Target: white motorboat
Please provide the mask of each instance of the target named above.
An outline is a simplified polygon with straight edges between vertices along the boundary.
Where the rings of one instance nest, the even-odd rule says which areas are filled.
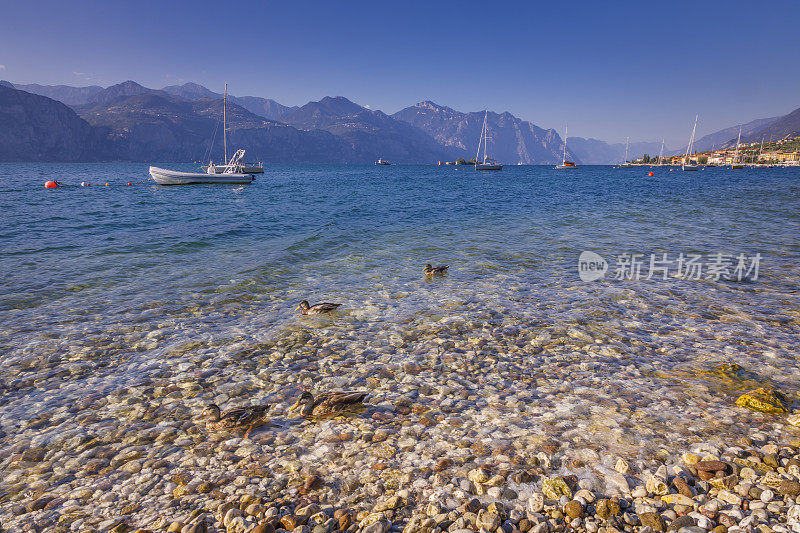
[[[485,112],[485,116],[477,153],[476,152],[475,165],[475,169],[481,171],[500,171],[503,169],[503,165],[488,157],[487,156],[488,130],[488,125],[487,121],[488,117],[488,108]],[[477,160],[480,153],[481,145],[483,143],[483,157],[482,162]]]
[[[149,173],[153,180],[162,185],[178,185],[191,184],[214,183],[237,184],[250,184],[254,179],[254,174],[228,172],[213,174],[206,172],[184,172],[171,170],[150,166]]]
[[[392,164],[388,161],[381,158],[379,158],[375,163],[375,165],[379,166],[383,166],[390,165]]]
[[[229,161],[226,165],[216,166],[211,162],[204,172],[187,172],[177,171],[150,166],[149,173],[153,180],[162,185],[209,184],[213,183],[234,184],[248,184],[254,182],[254,172],[247,172],[245,167],[242,163],[245,154],[245,150],[237,150],[230,160],[227,159],[227,83],[225,89],[223,105],[223,137],[225,161]]]
[[[574,162],[566,160],[566,152],[567,134],[568,130],[566,125],[565,127],[565,131],[564,144],[563,151],[562,164],[556,166],[555,169],[574,169],[578,167]]]
[[[682,166],[683,171],[699,171],[699,165],[695,164],[691,159],[691,155],[693,151],[693,144],[695,136],[697,123],[699,116],[700,115],[696,115],[696,117],[690,139],[684,159],[684,162]]]

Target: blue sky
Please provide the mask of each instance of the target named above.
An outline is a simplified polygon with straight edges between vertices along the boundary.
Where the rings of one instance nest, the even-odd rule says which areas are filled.
[[[131,79],[153,88],[192,80],[219,91],[227,80],[232,94],[269,97],[288,105],[297,105],[329,95],[344,95],[357,103],[390,113],[427,98],[465,112],[488,108],[511,112],[542,127],[569,128],[570,135],[589,136],[610,141],[666,139],[671,148],[686,143],[695,113],[700,113],[699,135],[752,119],[784,114],[800,106],[800,0],[651,2],[606,1],[582,2],[378,2],[281,2],[63,1],[52,2],[4,0],[0,25],[0,78],[17,83],[108,85]]]

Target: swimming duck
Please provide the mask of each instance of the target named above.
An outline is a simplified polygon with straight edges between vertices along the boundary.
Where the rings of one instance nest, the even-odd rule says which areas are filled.
[[[368,395],[368,392],[358,391],[350,391],[330,392],[322,393],[315,397],[307,391],[302,393],[299,399],[289,410],[291,412],[300,407],[300,414],[305,417],[330,415],[362,406],[362,403]]]
[[[245,437],[246,439],[252,429],[267,423],[266,415],[269,410],[269,406],[265,405],[259,405],[233,409],[223,412],[222,413],[218,405],[211,403],[202,412],[198,418],[205,419],[207,429],[211,431],[234,431],[246,429]]]
[[[303,300],[298,306],[295,310],[300,309],[302,314],[305,315],[329,313],[335,310],[343,304],[336,303],[331,303],[325,302],[317,304],[311,306],[307,300]]]
[[[448,265],[441,265],[433,268],[431,264],[427,264],[423,270],[423,271],[426,276],[441,275],[445,274],[449,267]]]

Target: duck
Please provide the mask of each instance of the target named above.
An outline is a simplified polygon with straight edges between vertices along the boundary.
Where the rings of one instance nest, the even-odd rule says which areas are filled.
[[[210,431],[222,432],[223,431],[235,431],[246,429],[245,438],[247,438],[251,430],[256,427],[266,424],[267,420],[266,416],[269,410],[269,405],[259,405],[237,408],[222,412],[220,408],[217,404],[212,403],[205,408],[198,418],[206,420],[206,428]]]
[[[307,300],[302,300],[295,310],[301,310],[302,315],[307,315],[329,313],[339,308],[342,304],[325,302],[316,304],[311,306]]]
[[[363,402],[370,393],[362,391],[342,391],[321,393],[315,397],[308,391],[304,391],[298,400],[289,410],[289,413],[299,408],[300,415],[304,417],[331,415],[363,406]]]
[[[441,275],[445,274],[449,267],[448,265],[443,265],[434,267],[428,262],[423,270],[423,271],[426,276]]]

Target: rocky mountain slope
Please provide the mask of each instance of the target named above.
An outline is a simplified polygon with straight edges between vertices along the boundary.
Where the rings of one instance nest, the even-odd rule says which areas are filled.
[[[46,97],[15,89],[8,83],[0,83],[0,161],[83,161],[93,158],[95,154],[103,154],[103,147],[91,126],[66,105]]]
[[[13,84],[14,88],[53,99],[61,102],[70,106],[75,105],[81,105],[86,103],[95,95],[103,90],[103,87],[97,86],[76,87],[61,85],[50,86],[35,84]]]
[[[737,139],[739,130],[739,125],[735,125],[702,137],[695,141],[695,151],[705,151],[724,147],[734,145]],[[762,129],[779,120],[782,117],[772,117],[770,118],[757,119],[742,125],[742,138],[745,139],[750,137]],[[685,145],[676,150],[679,153],[684,153],[686,149]]]
[[[489,156],[507,164],[515,164],[519,162],[526,164],[553,164],[561,162],[563,150],[563,141],[554,129],[543,129],[527,121],[522,120],[507,112],[501,114],[488,112],[489,140]],[[428,101],[424,101],[395,113],[392,117],[423,130],[444,146],[452,149],[465,158],[475,157],[484,118],[484,112],[463,113]],[[580,158],[568,147],[567,158],[581,163]]]
[[[443,146],[422,130],[401,121],[396,120],[382,112],[367,109],[343,97],[326,97],[317,102],[310,102],[285,116],[283,120],[287,123],[302,130],[322,130],[330,132],[350,145],[358,161],[370,162],[379,157],[398,163],[434,162],[458,157],[459,151]]]
[[[283,105],[271,99],[251,96],[238,97],[228,94],[229,101],[239,105],[252,113],[271,120],[281,120],[284,116],[298,108],[297,106],[291,107]],[[205,98],[218,99],[222,98],[223,94],[214,92],[203,86],[195,83],[186,83],[182,85],[175,85],[165,87],[161,90],[167,93],[184,99],[193,100]]]
[[[84,106],[78,109],[80,115],[100,133],[109,146],[112,159],[138,161],[178,162],[215,160],[221,162],[223,151],[222,121],[223,101],[206,99],[190,101],[171,96],[162,91],[151,91],[126,97],[119,97],[110,102]],[[228,103],[228,139],[229,153],[238,148],[246,148],[249,161],[255,159],[267,162],[306,163],[342,163],[351,161],[354,155],[347,145],[330,133],[317,131],[307,132],[260,117],[235,104]]]
[[[746,136],[743,130],[743,138],[748,141],[753,142],[759,141],[763,138],[766,142],[771,139],[776,141],[787,137],[791,138],[800,136],[800,107],[790,113],[778,118],[769,124]]]

